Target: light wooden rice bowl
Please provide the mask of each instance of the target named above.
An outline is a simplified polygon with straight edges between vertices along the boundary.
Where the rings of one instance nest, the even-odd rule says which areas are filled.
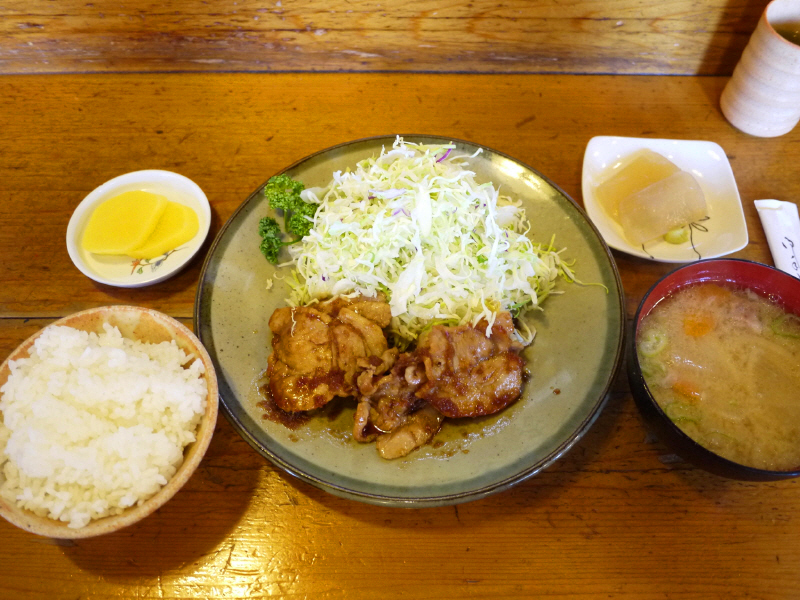
[[[119,514],[90,521],[86,526],[77,529],[68,527],[67,523],[39,516],[0,497],[0,515],[11,523],[31,533],[52,538],[65,539],[87,538],[114,532],[142,520],[166,503],[189,479],[201,461],[209,445],[216,425],[218,406],[218,388],[216,374],[209,355],[198,339],[189,329],[173,318],[150,309],[132,306],[108,306],[85,310],[58,320],[52,324],[67,326],[84,331],[102,333],[104,322],[117,326],[124,337],[150,343],[174,340],[182,350],[201,359],[205,368],[204,377],[208,392],[205,411],[196,434],[196,441],[184,448],[184,460],[173,477],[154,495],[141,504],[132,507]],[[41,334],[41,329],[17,348],[0,366],[0,386],[5,384],[10,374],[9,361],[27,357],[34,342]],[[4,478],[0,469],[0,481]]]

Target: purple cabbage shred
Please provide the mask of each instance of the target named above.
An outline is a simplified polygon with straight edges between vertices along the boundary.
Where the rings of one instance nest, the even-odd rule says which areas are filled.
[[[451,152],[452,149],[448,148],[444,155],[443,155],[435,161],[438,163],[441,162],[447,158]]]

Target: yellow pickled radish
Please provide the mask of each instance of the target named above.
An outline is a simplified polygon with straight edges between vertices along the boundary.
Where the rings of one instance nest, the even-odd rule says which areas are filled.
[[[619,207],[620,222],[627,238],[636,246],[667,233],[673,229],[704,218],[707,213],[705,196],[696,179],[690,174],[684,171],[679,171],[621,200]]]
[[[81,242],[82,247],[89,252],[106,255],[124,255],[129,253],[132,249],[142,245],[152,234],[166,209],[168,201],[164,196],[137,190],[122,193],[100,204],[91,215],[85,228]]]
[[[677,166],[665,157],[649,149],[642,149],[631,156],[626,163],[596,188],[596,196],[600,204],[614,220],[619,221],[619,205],[620,201],[658,181],[664,179],[680,170]]]
[[[152,259],[178,247],[192,239],[199,229],[199,221],[196,213],[192,208],[175,202],[169,202],[155,229],[146,241],[138,247],[131,250],[127,254],[134,258]]]

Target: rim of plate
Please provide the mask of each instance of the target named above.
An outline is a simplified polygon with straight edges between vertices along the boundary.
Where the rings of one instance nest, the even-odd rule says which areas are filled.
[[[356,490],[330,482],[299,469],[276,453],[263,446],[229,408],[226,393],[235,396],[216,362],[216,350],[212,340],[205,340],[201,306],[204,294],[206,273],[216,250],[227,230],[249,203],[261,193],[267,181],[257,187],[230,216],[217,234],[204,260],[196,293],[193,320],[194,329],[209,353],[218,373],[220,402],[227,420],[249,445],[261,455],[289,474],[318,488],[340,497],[376,505],[405,508],[422,508],[456,504],[480,499],[508,489],[548,468],[574,446],[590,429],[606,405],[610,389],[620,371],[624,354],[626,330],[625,296],[617,265],[607,243],[581,206],[560,187],[547,177],[527,164],[505,153],[479,143],[446,136],[412,133],[371,136],[336,144],[303,157],[274,174],[282,174],[322,154],[352,145],[384,140],[390,144],[398,137],[418,143],[428,143],[422,140],[459,143],[493,153],[522,166],[549,184],[574,207],[594,234],[608,262],[616,285],[619,304],[620,330],[613,363],[603,390],[587,415],[569,436],[559,445],[536,463],[505,478],[482,487],[461,492],[431,496],[402,497]]]

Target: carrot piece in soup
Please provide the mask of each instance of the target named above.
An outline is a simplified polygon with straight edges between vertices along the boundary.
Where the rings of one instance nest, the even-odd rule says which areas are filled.
[[[685,316],[683,321],[684,331],[688,336],[695,337],[701,337],[713,330],[716,324],[713,316],[709,313],[692,313]]]
[[[691,400],[696,401],[701,399],[701,393],[691,384],[684,381],[677,381],[672,386],[672,390],[677,394]]]

